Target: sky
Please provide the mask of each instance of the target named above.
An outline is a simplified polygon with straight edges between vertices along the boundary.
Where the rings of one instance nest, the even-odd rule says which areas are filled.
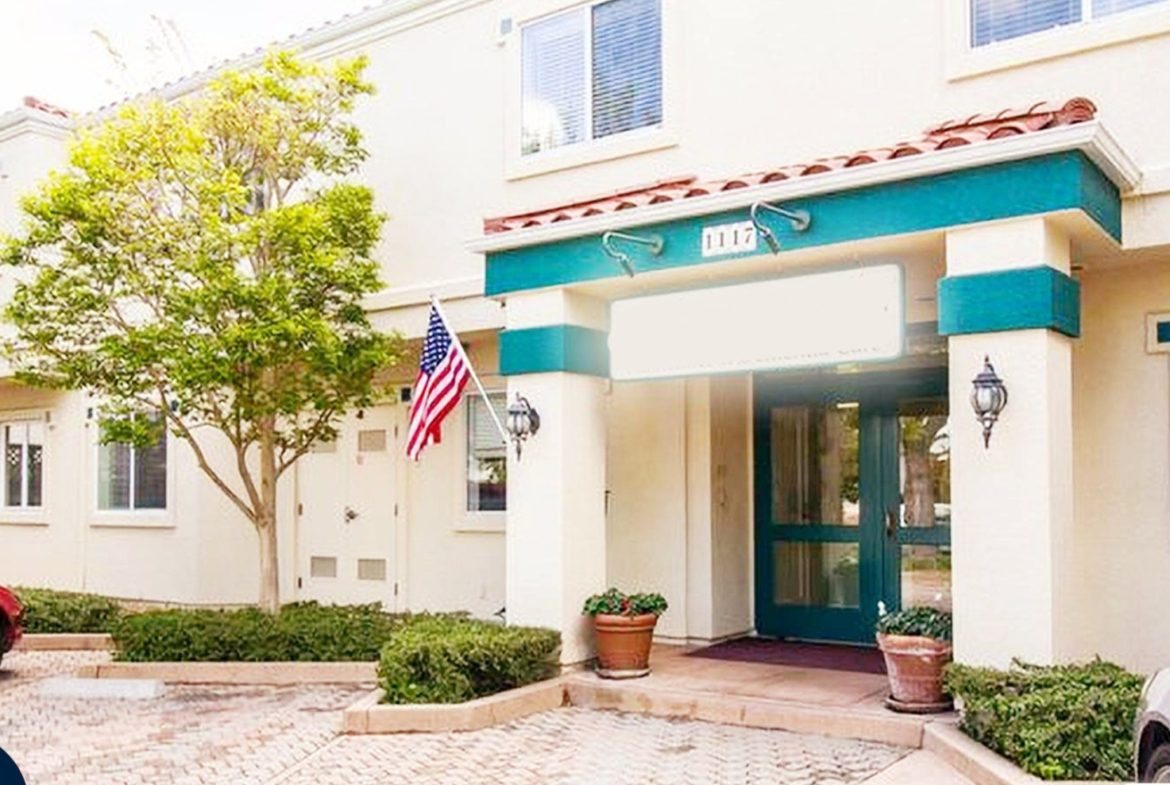
[[[30,95],[76,112],[83,112],[261,46],[378,2],[374,0],[0,0],[0,114],[19,105],[24,96]]]

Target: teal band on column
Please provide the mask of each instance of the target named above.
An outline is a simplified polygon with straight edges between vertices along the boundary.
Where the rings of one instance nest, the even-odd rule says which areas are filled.
[[[576,325],[561,324],[532,328],[505,330],[500,333],[500,374],[505,375],[551,372],[568,372],[605,377],[609,375],[608,333]]]
[[[952,335],[1041,328],[1054,330],[1072,337],[1080,335],[1080,284],[1060,271],[1048,266],[1041,266],[943,278],[938,283],[939,334]]]

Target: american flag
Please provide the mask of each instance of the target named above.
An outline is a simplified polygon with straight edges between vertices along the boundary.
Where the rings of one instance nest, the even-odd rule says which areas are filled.
[[[440,427],[443,419],[457,404],[463,390],[471,376],[471,372],[459,345],[449,332],[436,306],[432,302],[428,328],[422,352],[419,373],[414,385],[406,447],[408,457],[416,460],[427,445],[440,442]]]

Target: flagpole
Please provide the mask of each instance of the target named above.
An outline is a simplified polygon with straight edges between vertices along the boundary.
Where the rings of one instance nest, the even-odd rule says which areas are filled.
[[[435,295],[430,295],[430,301],[438,314],[459,354],[469,370],[471,376],[487,408],[488,412],[497,428],[502,441],[507,445],[510,440],[510,436],[504,427],[493,407],[486,391],[467,355],[458,336],[452,328],[438,299]]]

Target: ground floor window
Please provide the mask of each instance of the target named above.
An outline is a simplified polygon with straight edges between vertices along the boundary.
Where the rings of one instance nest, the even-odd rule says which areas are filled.
[[[44,447],[44,425],[38,421],[3,424],[4,454],[4,505],[11,508],[36,508],[42,505]]]
[[[103,510],[161,510],[167,507],[167,435],[163,430],[154,443],[143,448],[121,443],[100,444],[98,448],[98,509]]]
[[[467,510],[473,512],[506,511],[506,447],[482,397],[476,395],[467,397],[468,420],[467,425],[468,442],[467,449],[468,462],[467,471]],[[506,414],[506,394],[494,393],[488,396],[498,417],[502,422]]]

